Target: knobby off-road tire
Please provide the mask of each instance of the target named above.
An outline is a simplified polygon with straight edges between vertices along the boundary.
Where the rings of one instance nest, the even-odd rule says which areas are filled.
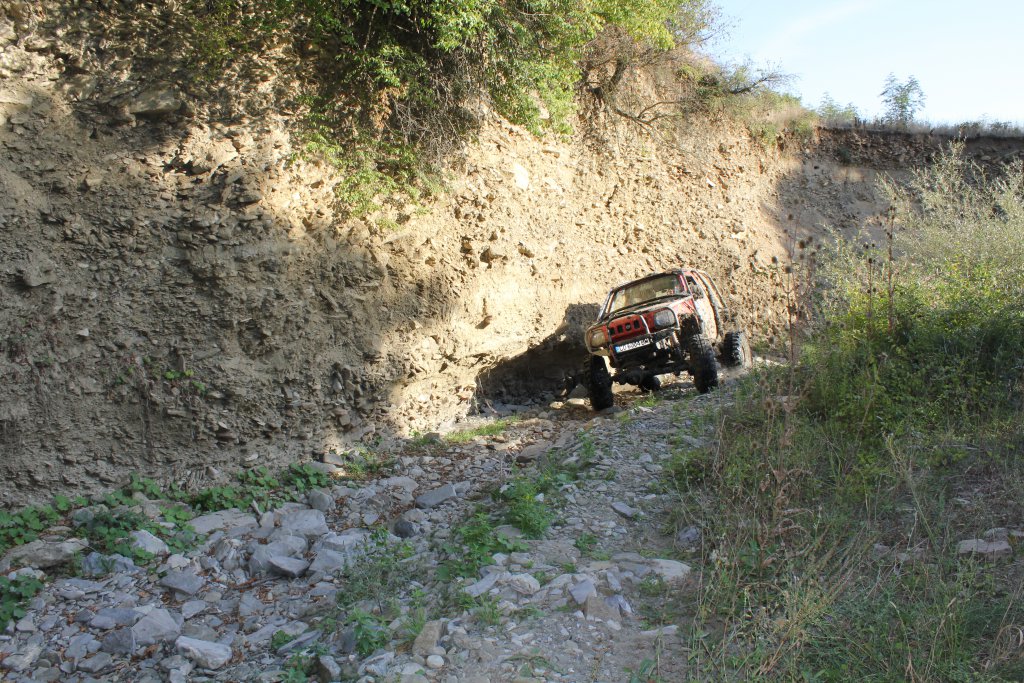
[[[660,378],[656,375],[645,375],[639,384],[639,388],[643,391],[648,392],[653,392],[659,390],[662,386]]]
[[[733,367],[749,368],[752,364],[752,356],[748,339],[745,331],[739,330],[727,333],[724,338],[723,343],[723,360],[726,365]]]
[[[587,383],[588,393],[592,408],[597,411],[609,408],[615,403],[612,388],[613,384],[611,376],[607,368],[604,358],[599,356],[591,356],[588,372]]]
[[[707,393],[718,386],[718,364],[714,349],[707,337],[701,334],[696,334],[689,337],[687,345],[690,353],[690,370],[696,389],[701,393]]]

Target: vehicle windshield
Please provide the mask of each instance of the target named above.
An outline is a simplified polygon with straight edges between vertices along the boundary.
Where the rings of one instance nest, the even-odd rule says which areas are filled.
[[[608,314],[660,297],[684,295],[688,293],[677,275],[669,274],[629,284],[615,291],[610,299],[607,310]]]

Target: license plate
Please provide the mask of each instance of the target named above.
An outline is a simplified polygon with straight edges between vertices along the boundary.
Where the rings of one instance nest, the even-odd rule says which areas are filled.
[[[650,338],[646,338],[613,347],[616,353],[621,353],[630,351],[650,345],[652,342]]]

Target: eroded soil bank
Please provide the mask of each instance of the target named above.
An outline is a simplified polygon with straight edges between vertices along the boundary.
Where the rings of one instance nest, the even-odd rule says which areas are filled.
[[[554,398],[577,368],[579,330],[611,284],[682,263],[700,266],[725,284],[731,307],[741,311],[756,342],[770,343],[786,321],[783,267],[799,238],[820,235],[827,224],[849,231],[877,222],[886,205],[874,185],[877,174],[923,164],[944,141],[848,132],[765,147],[734,126],[688,121],[665,137],[652,137],[621,117],[597,111],[578,123],[576,137],[542,140],[491,115],[436,197],[417,204],[390,205],[365,219],[346,219],[334,211],[334,192],[343,177],[302,155],[295,114],[273,105],[287,87],[270,75],[239,101],[199,101],[107,52],[88,29],[94,19],[83,9],[70,29],[58,25],[41,10],[19,3],[0,13],[0,289],[0,377],[0,499],[10,507],[63,490],[94,491],[124,480],[130,472],[192,484],[256,463],[282,463],[410,433],[449,429],[468,412]],[[977,147],[978,158],[999,160],[1020,150],[1000,141]]]

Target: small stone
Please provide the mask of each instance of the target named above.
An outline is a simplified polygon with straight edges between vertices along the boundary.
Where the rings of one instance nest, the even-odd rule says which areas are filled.
[[[444,667],[445,661],[443,657],[438,655],[431,655],[426,658],[426,663],[429,668],[434,669],[440,669]]]
[[[412,508],[403,512],[401,518],[415,524],[423,523],[427,518],[427,514],[422,510],[416,508]]]
[[[618,621],[620,617],[618,606],[610,605],[597,594],[592,594],[586,600],[584,604],[584,612],[588,619],[599,619],[603,621]]]
[[[137,647],[135,636],[131,628],[120,628],[105,635],[101,642],[101,650],[110,654],[128,656],[133,655]]]
[[[112,625],[105,628],[110,628],[124,626],[132,626],[140,619],[142,615],[134,609],[124,608],[105,608],[98,610],[90,623],[91,628],[98,628],[95,620],[100,619],[105,620]]]
[[[343,673],[342,668],[333,656],[325,655],[320,655],[317,661],[317,676],[320,681],[327,682],[341,680]]]
[[[266,605],[255,596],[249,593],[244,593],[240,598],[237,609],[238,616],[242,618],[258,614],[262,614],[266,609]]]
[[[980,556],[986,559],[994,559],[1002,557],[1006,557],[1012,554],[1012,549],[1007,540],[987,541],[980,539],[969,539],[959,542],[957,549],[958,555],[975,555]]]
[[[187,620],[205,611],[208,607],[207,601],[201,600],[193,600],[187,602],[182,605],[181,610],[183,618]]]
[[[88,673],[97,674],[111,666],[113,662],[112,656],[105,652],[100,652],[94,656],[79,662],[77,667],[79,671],[84,671]]]
[[[175,642],[178,651],[193,661],[198,666],[205,669],[219,669],[231,659],[232,651],[230,647],[223,644],[181,636]]]
[[[444,622],[440,620],[434,620],[426,623],[414,641],[412,648],[412,654],[419,656],[427,656],[432,648],[436,646],[441,637],[443,628]]]
[[[390,665],[395,656],[395,652],[384,652],[380,654],[369,658],[362,663],[358,670],[360,674],[384,677],[387,675]]]
[[[156,556],[163,556],[169,554],[169,549],[166,543],[147,530],[138,530],[131,533],[133,547]]]
[[[266,545],[258,545],[253,552],[248,564],[248,570],[250,574],[255,575],[270,571],[269,559],[274,556],[282,556],[293,557],[305,552],[307,545],[305,539],[297,536],[283,536]]]
[[[298,510],[285,513],[279,518],[282,531],[305,538],[320,537],[330,532],[323,512],[319,510],[309,509],[305,510]]]
[[[177,593],[192,596],[205,586],[206,580],[193,572],[187,571],[171,571],[160,580],[159,585],[173,590]]]
[[[508,583],[513,590],[522,595],[532,595],[540,590],[540,583],[536,578],[529,574],[515,574],[508,579]]]
[[[331,511],[335,506],[335,498],[328,493],[320,489],[315,489],[310,491],[307,497],[307,501],[311,508],[318,510],[325,513]]]
[[[647,562],[652,571],[667,583],[674,583],[683,580],[690,574],[691,570],[690,566],[684,563],[672,560],[660,559],[652,559]]]
[[[455,488],[452,484],[447,484],[424,493],[417,497],[415,502],[417,507],[423,509],[430,509],[456,496],[457,494]]]
[[[276,654],[279,656],[304,649],[321,638],[322,632],[318,630],[310,630],[291,641],[276,649]]]
[[[628,519],[634,519],[640,512],[640,511],[622,502],[614,502],[611,506],[614,511],[621,516]]]
[[[180,633],[180,624],[173,618],[168,610],[160,608],[153,610],[132,627],[132,630],[138,645],[143,646],[151,645],[160,642],[168,642],[177,638]]]
[[[590,596],[598,594],[594,582],[589,579],[585,579],[571,588],[570,589],[570,594],[578,605],[583,605]]]
[[[61,541],[51,541],[37,540],[14,548],[6,553],[0,563],[0,572],[6,573],[13,567],[33,567],[39,569],[46,569],[62,565],[69,562],[88,546],[87,542],[81,539],[74,538]]]
[[[418,526],[406,519],[398,519],[393,526],[393,533],[400,538],[405,539],[415,537],[418,533]]]
[[[188,522],[199,535],[207,535],[219,529],[228,530],[250,525],[257,526],[257,519],[253,514],[240,511],[236,509],[227,509],[194,518]]]
[[[480,596],[489,591],[496,583],[500,575],[497,571],[472,584],[463,589],[465,593],[475,598]]]
[[[101,646],[100,642],[93,636],[87,633],[83,633],[72,637],[69,642],[67,647],[64,652],[65,659],[74,662],[82,659],[92,653],[96,652]],[[9,661],[10,657],[4,661]]]
[[[151,88],[138,95],[128,108],[129,112],[137,116],[155,118],[174,113],[181,109],[183,104],[179,94],[172,88]]]
[[[179,654],[175,654],[161,659],[159,666],[165,671],[169,671],[177,669],[184,669],[189,672],[192,670],[193,666],[189,660]]]
[[[39,658],[43,651],[43,647],[41,643],[30,643],[24,649],[17,653],[8,656],[0,662],[0,667],[18,672],[23,671],[33,666]]]
[[[349,564],[350,560],[348,555],[327,549],[321,549],[316,555],[313,561],[309,566],[309,571],[314,573],[321,572],[332,574],[343,570]]]
[[[272,573],[288,578],[297,578],[303,575],[310,566],[310,563],[304,560],[280,555],[273,555],[268,560],[269,568]]]
[[[550,449],[551,445],[547,442],[540,442],[526,447],[519,452],[516,457],[516,461],[521,464],[532,462],[536,460]]]

